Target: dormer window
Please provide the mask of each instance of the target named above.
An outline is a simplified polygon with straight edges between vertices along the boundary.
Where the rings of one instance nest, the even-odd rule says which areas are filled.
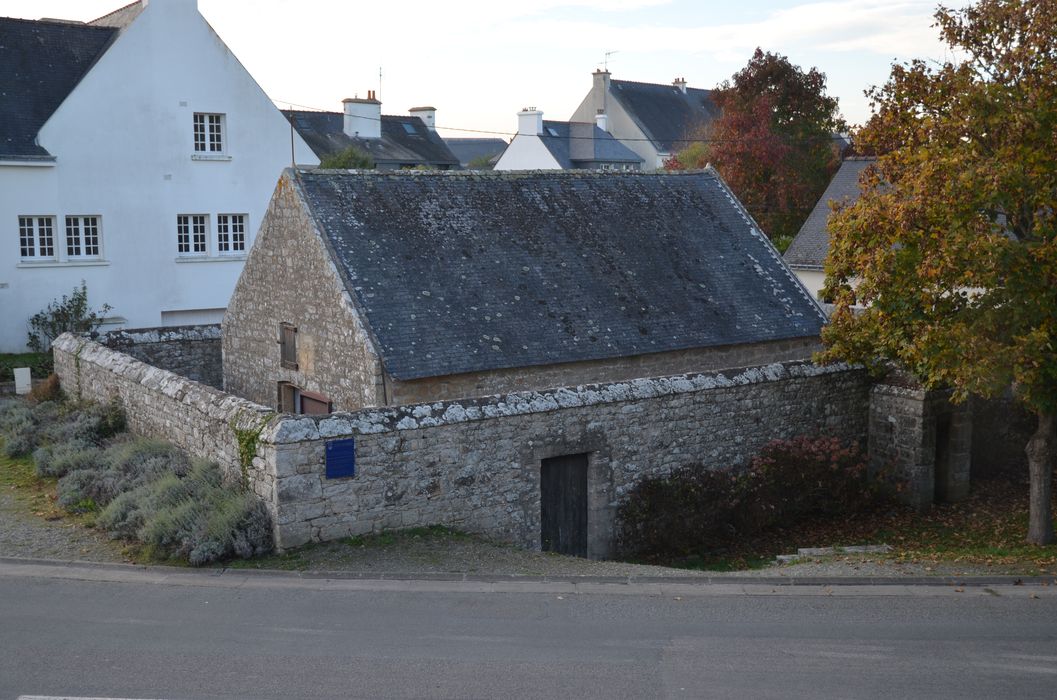
[[[193,118],[194,152],[201,154],[223,154],[225,142],[224,127],[224,114],[194,113]]]

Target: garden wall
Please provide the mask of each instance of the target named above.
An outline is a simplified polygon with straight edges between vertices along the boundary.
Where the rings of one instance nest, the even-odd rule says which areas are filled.
[[[219,324],[207,324],[173,327],[163,327],[112,331],[102,335],[100,339],[101,344],[129,355],[146,363],[218,389],[223,388],[223,372],[221,342],[221,328]]]
[[[133,431],[170,440],[197,456],[215,460],[235,476],[241,469],[254,492],[267,502],[274,518],[278,546],[287,547],[395,528],[443,524],[535,548],[541,544],[541,461],[554,456],[587,455],[588,555],[606,557],[613,543],[615,510],[626,492],[639,480],[697,462],[710,470],[741,467],[770,439],[825,434],[865,443],[870,387],[866,372],[841,366],[822,368],[801,361],[746,369],[563,388],[473,399],[363,410],[320,417],[274,416],[268,409],[147,364],[92,341],[65,335],[55,343],[56,368],[66,392],[102,402],[116,395],[124,405]],[[328,445],[355,457],[355,476],[328,478]]]

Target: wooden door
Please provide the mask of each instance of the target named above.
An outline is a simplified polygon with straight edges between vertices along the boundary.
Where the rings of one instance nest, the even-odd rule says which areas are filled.
[[[544,459],[541,464],[541,541],[543,550],[583,557],[587,557],[587,529],[588,519],[587,478],[588,454],[580,454]]]

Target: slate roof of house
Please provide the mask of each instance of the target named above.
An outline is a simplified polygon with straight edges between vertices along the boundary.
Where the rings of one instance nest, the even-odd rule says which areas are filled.
[[[685,93],[677,86],[618,80],[610,80],[610,94],[615,97],[660,152],[672,153],[680,150],[686,145],[684,141],[689,131],[698,125],[705,124],[719,116],[719,109],[712,100],[710,90],[687,88]]]
[[[445,138],[444,141],[451,151],[458,159],[462,167],[469,167],[470,163],[481,158],[487,157],[493,161],[506,149],[508,142],[499,138]]]
[[[386,369],[394,378],[405,380],[507,368],[601,359],[703,347],[818,336],[825,318],[713,170],[683,173],[608,173],[581,171],[372,173],[313,170],[293,175],[354,301],[375,338]]]
[[[118,33],[118,29],[55,21],[38,21],[0,17],[0,135],[0,159],[50,159],[52,154],[36,143],[39,130],[105,51]]]
[[[828,219],[831,212],[830,201],[845,201],[852,202],[858,199],[860,192],[858,184],[860,175],[865,168],[875,162],[875,158],[849,158],[843,162],[784,255],[785,260],[792,268],[822,269],[829,248]]]
[[[642,163],[643,159],[594,123],[568,122],[543,120],[544,132],[539,138],[564,170],[586,167],[599,162]]]
[[[430,130],[419,117],[387,115],[381,115],[381,138],[371,139],[349,137],[343,130],[344,114],[339,112],[328,112],[283,110],[283,113],[317,156],[320,158],[343,151],[350,146],[355,146],[370,155],[377,164],[404,165],[425,165],[458,167],[459,160],[436,132]]]

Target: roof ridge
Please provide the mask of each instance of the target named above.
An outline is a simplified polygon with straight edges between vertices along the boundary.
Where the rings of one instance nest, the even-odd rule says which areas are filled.
[[[134,0],[132,2],[94,19],[85,24],[92,24],[100,21],[117,14],[135,5],[139,5],[142,0]]]
[[[14,17],[0,17],[0,21],[17,22],[28,24],[44,24],[67,27],[84,28],[95,30],[113,31],[114,27],[100,26],[92,25],[74,20],[67,20],[55,18],[46,18],[34,19]]]
[[[627,83],[637,85],[642,85],[675,89],[681,91],[678,87],[673,84],[667,83],[656,83],[641,81],[618,79],[611,79],[610,83]],[[697,88],[688,85],[686,89],[689,90],[694,90],[711,93],[714,90],[710,88]]]

